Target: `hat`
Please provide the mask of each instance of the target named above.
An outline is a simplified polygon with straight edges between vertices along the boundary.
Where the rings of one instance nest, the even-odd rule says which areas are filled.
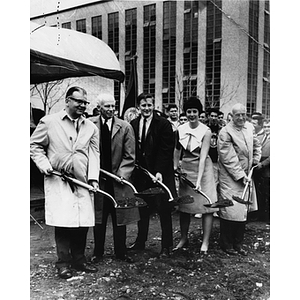
[[[189,97],[187,101],[184,103],[183,108],[184,112],[188,111],[186,110],[189,109],[194,108],[198,110],[200,115],[203,111],[203,107],[200,101],[197,97],[193,96],[192,96],[190,97]]]
[[[254,112],[254,114],[253,112],[251,118],[254,120],[260,120],[264,119],[264,115],[263,117],[262,113],[258,112]]]

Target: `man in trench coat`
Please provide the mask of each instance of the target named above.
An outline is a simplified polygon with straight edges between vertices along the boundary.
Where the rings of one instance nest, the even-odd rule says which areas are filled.
[[[97,127],[100,134],[101,168],[117,176],[126,180],[130,180],[135,164],[135,139],[133,129],[129,123],[114,116],[115,108],[115,100],[112,95],[103,93],[98,96],[98,103],[100,107],[100,116],[91,117],[90,119]],[[113,227],[114,250],[116,258],[127,262],[131,262],[131,258],[127,255],[126,240],[126,225],[139,220],[139,215],[138,208],[124,209],[115,209],[111,200],[101,195],[96,195],[95,203],[96,223],[94,229],[94,239],[95,243],[94,254],[92,261],[96,263],[100,261],[104,254],[104,248],[107,222],[109,214],[111,215]],[[107,176],[102,176],[100,170],[100,187],[114,197],[116,201],[121,200],[127,197],[129,198],[133,196],[133,191],[127,186],[118,182]]]
[[[137,104],[140,111],[141,115],[130,122],[134,130],[136,141],[136,146],[137,160],[138,164],[146,169],[155,176],[157,181],[163,182],[171,191],[173,197],[177,197],[175,185],[173,161],[173,155],[175,143],[175,137],[170,122],[165,118],[158,116],[154,111],[154,97],[150,94],[141,93],[137,99]],[[164,194],[155,196],[145,200],[149,206],[139,208],[141,220],[138,223],[138,234],[135,243],[130,246],[130,249],[137,250],[144,250],[148,235],[150,214],[157,209],[159,215],[162,231],[161,248],[160,257],[170,257],[170,249],[173,244],[172,221],[171,213],[172,209],[168,201],[168,195]],[[158,186],[150,178],[137,168],[134,173],[134,183],[140,193],[147,188]],[[145,130],[143,135],[143,126]]]
[[[72,277],[71,266],[77,270],[88,272],[96,272],[98,268],[86,263],[85,251],[88,228],[95,225],[94,204],[93,194],[86,189],[78,186],[72,187],[58,176],[51,174],[53,170],[71,173],[77,179],[98,188],[99,164],[99,134],[96,126],[82,115],[88,103],[86,91],[80,87],[72,87],[66,92],[65,109],[57,113],[43,117],[36,128],[31,137],[30,151],[31,157],[40,171],[44,174],[45,200],[45,216],[46,224],[55,227],[55,237],[58,260],[56,266],[60,277],[66,279]]]
[[[246,121],[246,109],[244,105],[237,103],[232,108],[233,118],[226,126],[222,128],[219,134],[217,143],[219,159],[219,189],[221,198],[226,198],[232,200],[232,196],[241,197],[246,183],[251,180],[248,176],[249,172],[253,165],[257,165],[260,160],[261,154],[261,146],[259,141],[254,132],[252,124]],[[244,234],[248,211],[252,211],[257,210],[257,203],[255,189],[253,185],[251,190],[247,192],[244,200],[253,202],[248,209],[248,204],[243,204],[233,201],[234,205],[229,207],[221,208],[219,212],[220,220],[220,246],[222,250],[231,255],[235,255],[239,253],[242,255],[247,255],[247,253],[242,247],[242,243],[244,238]]]

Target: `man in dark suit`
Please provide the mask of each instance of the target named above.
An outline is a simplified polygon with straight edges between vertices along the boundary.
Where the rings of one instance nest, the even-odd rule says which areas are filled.
[[[173,196],[176,196],[173,162],[173,152],[175,142],[171,124],[167,119],[159,116],[154,111],[154,97],[150,94],[141,93],[137,99],[137,104],[140,111],[141,115],[130,122],[134,130],[136,142],[136,153],[137,163],[155,176],[157,181],[163,182],[170,190]],[[172,208],[168,201],[168,194],[163,194],[150,197],[146,200],[148,206],[139,208],[141,220],[138,223],[138,234],[135,243],[129,247],[129,249],[142,250],[145,248],[145,243],[147,239],[149,228],[149,222],[150,214],[156,210],[160,217],[162,232],[162,245],[160,257],[169,257],[170,253],[170,248],[173,244],[172,223],[172,218],[171,214]],[[134,172],[134,184],[139,192],[149,188],[157,186],[157,184],[140,170],[137,168]]]
[[[133,129],[129,123],[114,116],[115,108],[115,100],[113,96],[109,94],[100,94],[98,98],[101,115],[89,118],[99,128],[100,136],[100,147],[101,151],[100,162],[101,168],[119,177],[129,181],[135,166],[135,139]],[[131,258],[127,256],[126,239],[126,226],[129,219],[132,223],[132,218],[127,214],[135,213],[133,221],[136,222],[139,218],[138,209],[135,207],[136,213],[128,209],[124,209],[117,213],[111,200],[99,194],[95,194],[95,217],[94,238],[95,242],[94,255],[91,260],[96,263],[100,261],[104,254],[104,248],[107,222],[109,214],[111,215],[113,228],[114,249],[116,258],[128,262],[132,262]],[[119,183],[108,177],[103,178],[102,175],[99,180],[101,188],[113,196],[117,201],[129,195],[125,185]]]

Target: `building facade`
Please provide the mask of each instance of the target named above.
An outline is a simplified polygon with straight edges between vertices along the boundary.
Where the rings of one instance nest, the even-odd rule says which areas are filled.
[[[110,84],[120,110],[124,101],[124,97],[130,74],[130,59],[137,54],[138,93],[145,92],[155,94],[156,108],[162,111],[171,103],[176,103],[181,109],[185,100],[192,95],[198,96],[206,109],[210,107],[219,107],[226,115],[234,104],[238,102],[245,104],[249,114],[255,111],[259,111],[270,117],[270,12],[269,1],[261,0],[210,0],[208,1],[93,1],[79,6],[55,10],[38,15],[31,16],[31,20],[37,23],[77,30],[94,36],[101,39],[110,46],[118,58],[122,69],[125,74],[125,81],[122,85],[117,82]]]

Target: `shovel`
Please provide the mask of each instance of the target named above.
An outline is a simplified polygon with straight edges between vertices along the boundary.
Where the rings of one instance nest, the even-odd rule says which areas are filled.
[[[118,206],[118,204],[114,198],[108,193],[98,188],[96,189],[92,186],[68,175],[64,172],[62,173],[56,172],[58,171],[53,171],[51,174],[58,176],[70,183],[72,183],[87,189],[92,192],[97,192],[102,194],[106,196],[114,203],[114,207],[117,208],[122,208]]]
[[[220,208],[224,207],[233,206],[233,202],[231,200],[227,199],[223,199],[219,200],[216,202],[212,203],[211,199],[202,191],[196,190],[196,186],[188,179],[187,178],[187,174],[181,173],[180,171],[176,170],[175,171],[175,176],[176,176],[180,179],[181,179],[197,193],[201,194],[204,198],[206,198],[209,203],[210,204],[204,204],[205,207],[216,208]]]
[[[237,196],[233,195],[232,198],[239,203],[244,204],[251,204],[253,203],[249,201],[245,201],[244,199],[245,195],[250,183],[250,181],[252,177],[254,168],[258,166],[253,166],[250,171],[248,175],[249,181],[248,180],[243,191],[241,198]]]
[[[146,169],[138,165],[136,165],[136,167],[143,171],[146,175],[150,177],[155,183],[159,184],[162,188],[162,189],[157,190],[157,193],[161,193],[165,192],[162,190],[165,190],[169,196],[169,202],[173,202],[176,205],[185,203],[185,204],[189,203],[193,203],[194,201],[193,197],[189,195],[177,197],[174,198],[169,188],[162,182],[157,180],[155,176],[152,174]],[[146,194],[145,191],[144,192],[136,194],[137,195],[141,197]],[[156,190],[154,189],[148,189],[153,192]]]
[[[143,199],[136,197],[132,198],[125,198],[125,199],[120,201],[119,199],[118,203],[119,205],[125,208],[129,208],[136,207],[146,206],[147,204]],[[139,193],[138,192],[133,184],[125,179],[120,177],[105,170],[100,168],[100,175],[101,177],[101,173],[113,179],[119,183],[125,184],[129,186],[133,191],[135,195]]]

